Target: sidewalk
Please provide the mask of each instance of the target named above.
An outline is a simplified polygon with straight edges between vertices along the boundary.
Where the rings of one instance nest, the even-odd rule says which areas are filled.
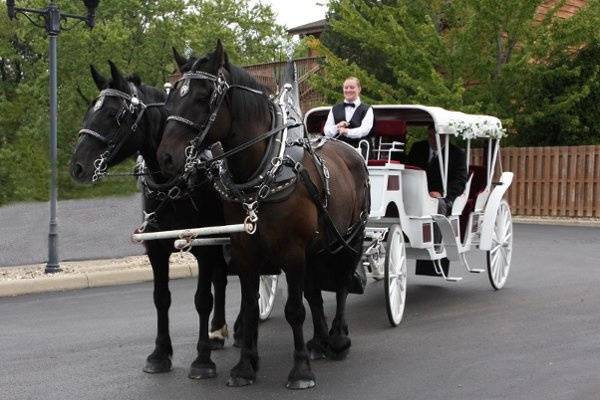
[[[0,268],[0,297],[55,291],[61,291],[105,286],[122,285],[153,280],[152,269],[146,256],[133,256],[120,259],[62,262],[61,266],[62,272],[51,274],[44,274],[45,264]],[[197,276],[198,271],[195,258],[190,254],[182,254],[176,253],[171,256],[170,273],[170,279],[177,279]]]
[[[44,273],[45,264],[11,267],[0,267],[0,297],[6,297],[27,294],[88,288],[105,286],[122,285],[153,280],[151,267],[146,256],[133,256],[125,258],[102,260],[61,262],[62,272],[48,275]],[[517,216],[513,218],[514,223],[587,227],[600,228],[600,218],[582,218],[578,219],[533,217],[521,217]],[[198,274],[197,265],[193,255],[186,253],[175,253],[171,256],[170,279],[176,279],[194,277]]]

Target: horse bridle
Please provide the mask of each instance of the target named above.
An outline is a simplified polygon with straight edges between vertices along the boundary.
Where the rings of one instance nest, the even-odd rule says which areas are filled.
[[[198,150],[215,121],[224,99],[230,89],[238,88],[259,95],[266,96],[266,94],[262,91],[242,85],[234,84],[229,84],[226,80],[223,68],[220,68],[217,75],[201,71],[187,72],[175,83],[175,88],[180,81],[184,81],[180,89],[180,96],[184,97],[189,91],[190,80],[206,80],[212,83],[213,88],[209,103],[210,116],[204,121],[200,125],[190,120],[178,115],[170,115],[165,122],[174,121],[183,125],[193,130],[196,134],[194,138],[190,140],[190,145],[185,148],[185,154],[186,158],[184,170],[184,174],[189,174],[199,162],[199,154]]]
[[[92,178],[92,182],[96,182],[108,174],[107,171],[109,164],[124,144],[129,134],[135,132],[147,108],[164,106],[166,103],[152,103],[146,104],[139,99],[135,85],[130,84],[133,95],[117,89],[105,89],[100,92],[93,107],[94,112],[100,110],[106,97],[114,97],[122,99],[122,106],[115,118],[119,130],[109,138],[105,135],[103,135],[94,130],[87,128],[83,128],[78,132],[79,136],[84,135],[88,135],[105,144],[107,148],[93,163],[95,170]],[[133,115],[139,107],[140,110],[134,122],[126,133],[122,135],[123,127],[120,120],[128,113]]]

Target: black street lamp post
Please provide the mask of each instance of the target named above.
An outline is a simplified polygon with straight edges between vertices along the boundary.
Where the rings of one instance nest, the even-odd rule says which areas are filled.
[[[9,19],[16,19],[18,14],[22,14],[36,26],[40,26],[27,15],[32,14],[43,17],[45,22],[45,28],[49,38],[50,87],[50,152],[51,170],[50,193],[50,214],[48,244],[48,261],[45,269],[46,273],[60,272],[58,252],[58,235],[56,218],[57,200],[57,78],[57,39],[61,29],[61,22],[70,19],[74,19],[85,22],[90,29],[95,26],[95,12],[100,0],[82,0],[87,9],[87,16],[85,17],[61,12],[57,5],[51,0],[46,9],[35,9],[15,7],[15,0],[6,0]]]

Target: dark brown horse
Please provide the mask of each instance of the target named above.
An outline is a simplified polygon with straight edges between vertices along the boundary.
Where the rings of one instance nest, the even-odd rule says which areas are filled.
[[[107,168],[139,153],[143,156],[149,174],[143,178],[143,197],[146,216],[146,231],[180,229],[223,224],[221,202],[212,186],[202,177],[198,177],[194,188],[183,181],[177,185],[172,184],[160,173],[156,153],[168,114],[164,105],[165,93],[142,83],[136,76],[125,78],[111,62],[111,79],[106,79],[92,66],[92,76],[100,92],[98,98],[89,106],[78,141],[71,159],[71,174],[74,179],[82,183],[90,182],[103,175]],[[171,371],[173,353],[169,329],[168,311],[171,303],[171,294],[169,290],[169,257],[174,251],[173,240],[157,240],[144,242],[154,275],[154,302],[157,313],[157,332],[154,351],[148,356],[144,371],[151,373]],[[215,289],[215,311],[212,322],[212,330],[216,335],[226,332],[225,311],[226,265],[221,247],[195,247],[191,251],[198,261],[199,274],[195,302],[200,318],[199,342],[204,343],[208,338],[207,323],[214,302],[209,288],[212,281]],[[214,370],[197,360],[191,365],[190,378],[201,378],[215,374]],[[213,348],[223,347],[224,339],[217,337],[210,343]]]
[[[241,200],[224,200],[225,219],[228,224],[239,223],[257,211],[257,230],[253,235],[242,233],[232,235],[232,260],[239,266],[243,307],[243,344],[240,361],[232,370],[228,385],[241,386],[250,384],[255,380],[259,362],[257,346],[258,326],[258,298],[259,275],[273,273],[280,267],[284,270],[288,284],[288,296],[284,314],[292,328],[294,343],[294,365],[288,377],[287,388],[302,389],[314,386],[315,378],[310,366],[309,353],[313,357],[330,356],[338,359],[344,357],[350,347],[345,312],[349,283],[362,253],[365,216],[369,211],[369,194],[368,175],[363,159],[353,148],[337,140],[327,141],[317,152],[317,159],[312,157],[309,147],[295,168],[314,184],[309,192],[310,184],[299,177],[290,195],[279,199],[252,197],[252,187],[244,186],[248,182],[266,182],[262,166],[274,165],[279,161],[263,157],[274,144],[271,139],[257,140],[279,123],[273,119],[277,117],[262,87],[246,72],[230,63],[219,41],[214,53],[183,66],[182,71],[186,72],[171,93],[167,105],[174,118],[168,121],[158,153],[161,170],[172,177],[193,166],[195,153],[215,142],[221,142],[228,158],[220,170],[229,175],[229,184],[223,184],[225,189],[246,191]],[[335,290],[337,297],[337,311],[329,332],[323,309],[322,289]],[[310,305],[314,326],[314,337],[306,345],[303,334],[305,311],[302,298],[303,293]],[[333,241],[321,204],[327,201],[326,211],[339,233],[355,232],[344,245]],[[329,179],[324,179],[317,165],[320,158],[328,171]],[[256,204],[247,204],[247,199],[258,199]],[[188,148],[192,139],[196,142],[194,148]],[[338,247],[332,255],[329,250]],[[315,192],[320,198],[315,201]]]

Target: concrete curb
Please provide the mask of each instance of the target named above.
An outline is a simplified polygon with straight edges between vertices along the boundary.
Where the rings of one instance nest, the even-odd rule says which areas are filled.
[[[8,297],[29,294],[80,289],[109,286],[123,285],[151,281],[153,280],[153,275],[151,269],[147,268],[131,268],[124,270],[98,271],[85,273],[77,273],[68,275],[54,276],[32,279],[20,279],[16,280],[0,281],[0,297]],[[171,266],[169,271],[170,279],[177,279],[193,277],[197,276],[198,272],[197,265],[177,265]]]
[[[588,227],[600,227],[600,219],[596,218],[595,219],[573,218],[555,218],[535,217],[517,216],[513,216],[513,223],[524,224],[549,225],[556,226],[565,226]]]

